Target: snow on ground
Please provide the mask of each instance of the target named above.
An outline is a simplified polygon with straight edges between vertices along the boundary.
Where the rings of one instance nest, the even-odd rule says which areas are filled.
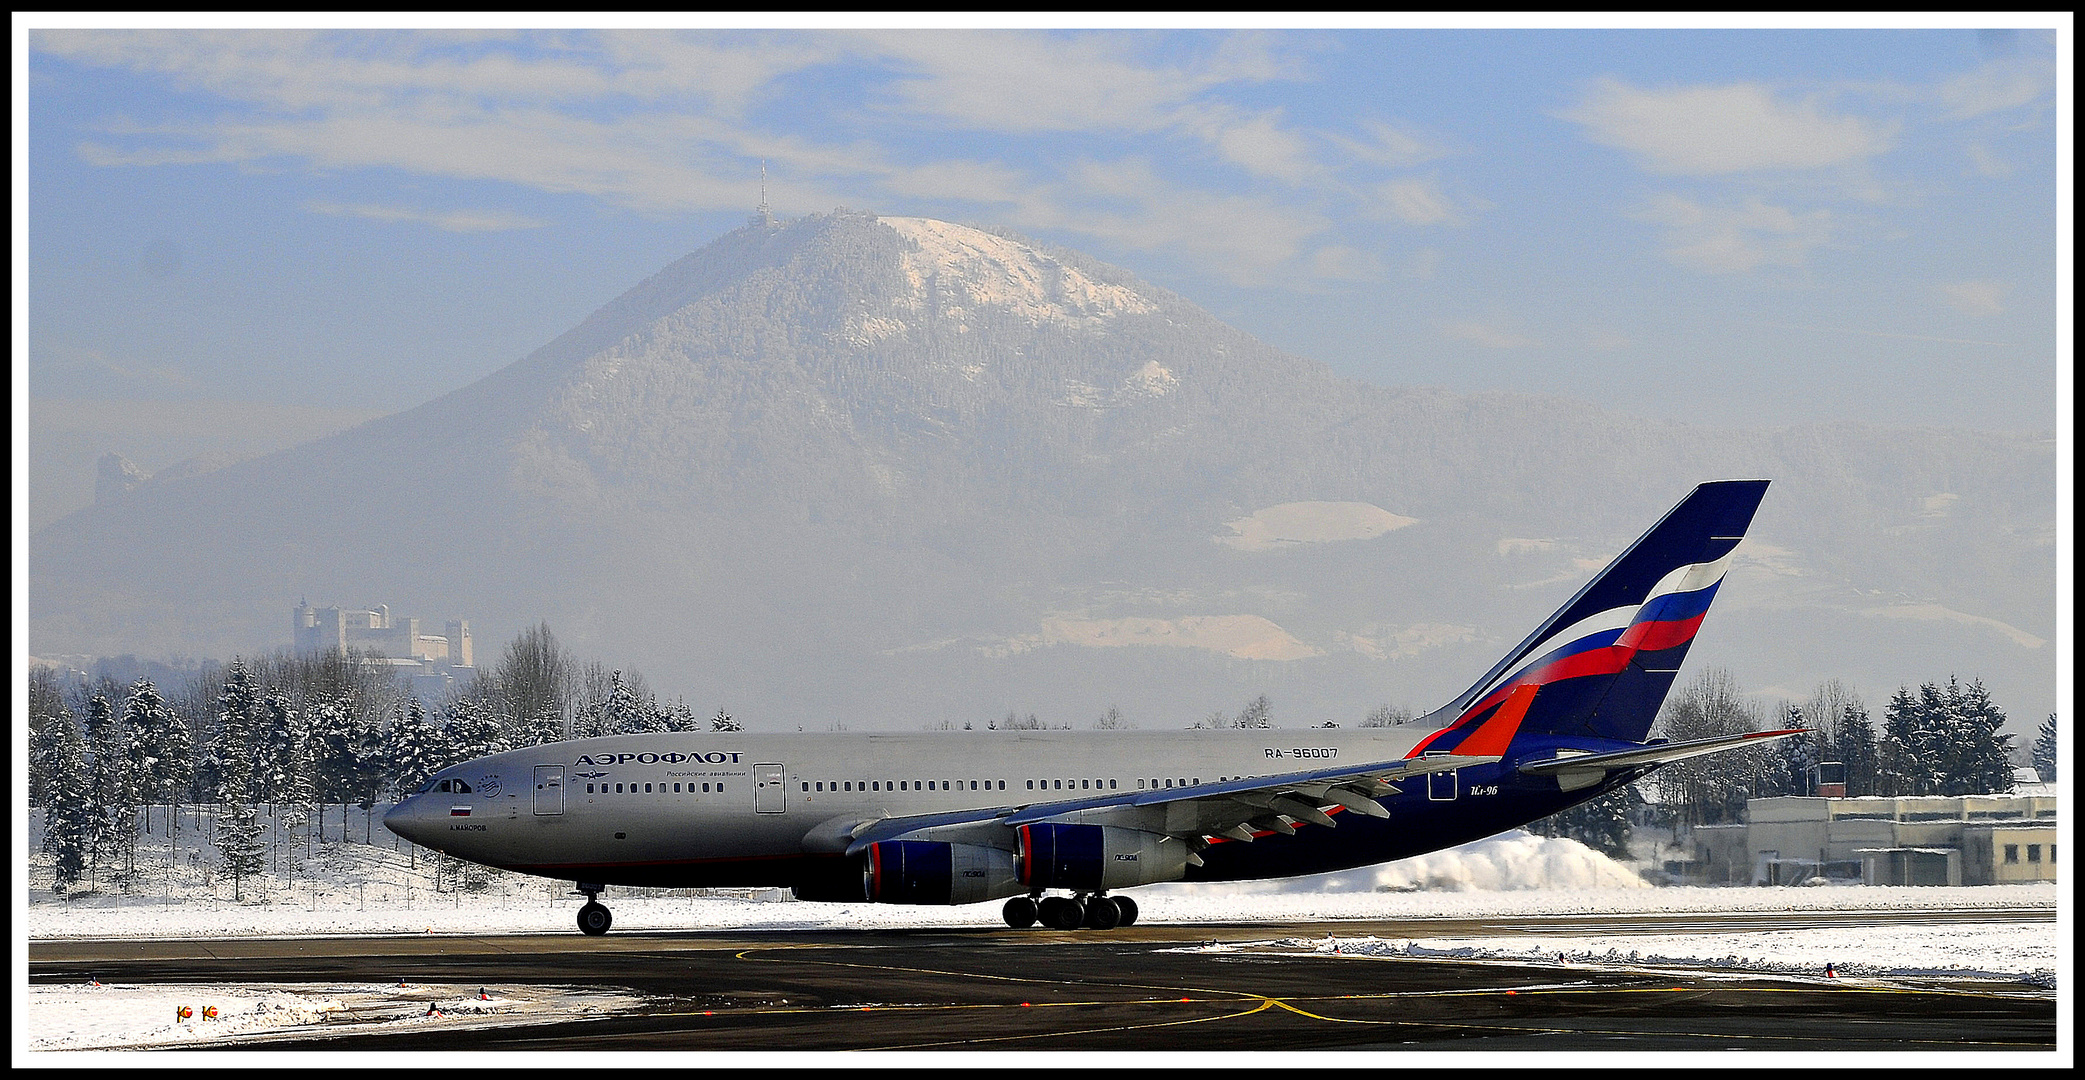
[[[2059,949],[2057,928],[2049,923],[1997,922],[1914,926],[1800,928],[1776,931],[1699,934],[1560,935],[1544,933],[1508,937],[1328,938],[1313,941],[1285,940],[1274,948],[1343,957],[1456,958],[1531,961],[1577,966],[1711,970],[1721,972],[1794,974],[1821,978],[1830,964],[1837,979],[1997,979],[2025,987],[2055,988]],[[1200,951],[1236,951],[1239,945],[1200,946]]]
[[[1347,937],[1254,946],[1376,957],[1450,956],[1600,966],[1659,967],[1819,976],[1827,962],[1849,978],[1992,977],[2020,986],[2054,987],[2062,963],[2057,924],[2019,922],[2018,908],[2056,910],[2055,884],[1941,888],[1650,887],[1632,870],[1574,841],[1512,833],[1399,862],[1315,877],[1229,884],[1170,884],[1136,888],[1141,923],[1237,924],[1340,920],[1438,920],[1547,915],[1990,909],[1992,921],[1728,933],[1550,934],[1533,921],[1519,935],[1455,936],[1417,924],[1398,938]],[[281,860],[276,872],[243,881],[235,903],[230,883],[209,872],[209,852],[177,849],[147,838],[127,895],[106,884],[59,898],[50,889],[46,855],[32,859],[30,887],[15,924],[32,939],[540,933],[575,934],[572,884],[512,874],[438,874],[429,858],[387,845],[329,842]],[[233,986],[30,986],[25,1028],[33,1050],[68,1050],[253,1038],[346,1019],[385,1024],[526,1023],[636,1006],[636,996],[556,987],[493,987],[491,1004],[455,985],[414,987],[250,985]],[[615,933],[676,930],[921,929],[999,926],[999,902],[948,908],[795,902],[782,890],[650,890],[611,888],[602,896],[615,915]],[[172,1010],[185,1002],[198,1014],[178,1024]],[[216,1004],[220,1017],[204,1026],[202,1005]],[[446,1017],[425,1017],[428,1000],[439,1003]]]
[[[404,1030],[437,1026],[451,1028],[575,1019],[634,1007],[643,1000],[638,995],[582,988],[490,986],[459,993],[458,987],[402,983],[394,986],[285,984],[226,986],[189,984],[32,986],[26,996],[29,1051],[162,1047],[257,1039],[353,1024],[360,1030]]]

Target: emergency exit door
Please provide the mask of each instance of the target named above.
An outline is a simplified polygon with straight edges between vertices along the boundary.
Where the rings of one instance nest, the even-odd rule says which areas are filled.
[[[534,768],[534,814],[538,816],[563,815],[564,809],[563,765],[539,765]]]
[[[756,764],[752,767],[755,784],[755,813],[783,813],[786,809],[786,788],[784,782],[784,766],[780,764]]]

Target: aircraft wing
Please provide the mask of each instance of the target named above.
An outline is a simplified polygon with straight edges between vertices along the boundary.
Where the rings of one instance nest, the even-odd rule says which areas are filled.
[[[874,843],[922,834],[955,839],[957,833],[976,833],[979,827],[1012,829],[1039,822],[1108,825],[1196,840],[1218,837],[1248,842],[1266,833],[1293,833],[1299,823],[1336,827],[1335,814],[1350,811],[1378,817],[1389,815],[1374,799],[1396,792],[1395,783],[1429,773],[1498,762],[1499,756],[1439,754],[1416,758],[1341,766],[1169,788],[1114,792],[1077,799],[1031,803],[1016,806],[862,821],[846,830],[846,853],[855,855]]]
[[[1649,765],[1661,765],[1680,760],[1773,741],[1807,733],[1807,729],[1784,729],[1764,732],[1754,732],[1675,743],[1658,743],[1636,749],[1596,754],[1566,752],[1560,756],[1519,764],[1518,771],[1534,775],[1552,775],[1595,771],[1606,772]]]

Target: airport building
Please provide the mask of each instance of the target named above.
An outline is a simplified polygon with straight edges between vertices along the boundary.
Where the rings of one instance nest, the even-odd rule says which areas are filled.
[[[432,704],[450,690],[467,688],[475,676],[473,644],[468,620],[448,620],[441,635],[423,633],[419,617],[394,620],[387,604],[370,609],[317,608],[302,602],[292,611],[293,650],[300,656],[334,649],[364,653],[377,662],[399,669],[409,680],[416,697]]]
[[[2057,796],[2050,786],[2030,781],[2013,793],[1939,797],[1780,797],[1749,800],[1746,824],[1695,828],[1693,832],[1695,856],[1690,865],[1670,867],[1703,884],[1797,884],[1814,878],[1871,885],[1976,885],[2058,880]]]

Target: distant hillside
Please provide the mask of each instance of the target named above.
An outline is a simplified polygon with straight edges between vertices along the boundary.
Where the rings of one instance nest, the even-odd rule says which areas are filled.
[[[1745,686],[1803,697],[1823,677],[1852,680],[1876,707],[1898,683],[1979,674],[2023,723],[2054,708],[2054,440],[1984,432],[1840,426],[1728,431],[1625,419],[1565,398],[1367,387],[1266,346],[1178,297],[1086,257],[977,228],[843,212],[738,230],[673,263],[533,354],[468,388],[339,434],[193,477],[157,481],[48,525],[31,542],[31,635],[34,652],[223,655],[285,644],[291,605],[410,598],[424,618],[471,617],[484,653],[540,618],[583,653],[642,670],[655,688],[769,727],[906,727],[1032,712],[1082,726],[1114,704],[1143,726],[1178,726],[1266,691],[1282,723],[1353,722],[1385,700],[1424,709],[1457,691],[1699,480],[1758,475],[1777,481],[1691,662],[1732,666]]]

